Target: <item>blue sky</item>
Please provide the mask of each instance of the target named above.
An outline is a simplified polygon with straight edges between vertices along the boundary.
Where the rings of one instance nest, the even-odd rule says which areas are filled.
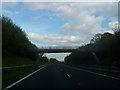
[[[24,29],[26,33],[34,32],[35,33],[48,34],[53,32],[60,33],[60,26],[64,24],[65,20],[63,20],[59,17],[56,14],[56,12],[48,10],[35,10],[37,11],[26,9],[25,6],[22,4],[24,3],[19,3],[14,7],[6,6],[5,7],[3,3],[3,11],[5,10],[10,12],[3,12],[3,16],[4,15],[11,18],[16,24],[23,28],[23,31]]]
[[[110,3],[106,2],[108,3],[100,2],[102,3],[87,3],[89,2],[83,3],[45,3],[25,2],[4,2],[2,6],[3,6],[2,10],[2,14],[12,19],[14,23],[15,23],[23,29],[23,31],[25,31],[30,41],[32,42],[39,47],[40,46],[78,46],[89,43],[93,36],[97,33],[101,33],[108,32],[113,33],[112,29],[114,28],[114,24],[117,23],[117,10],[118,8],[117,3],[112,2]],[[56,56],[52,54],[51,54],[51,56]],[[64,56],[68,54],[62,54]],[[50,53],[48,56],[50,57]]]

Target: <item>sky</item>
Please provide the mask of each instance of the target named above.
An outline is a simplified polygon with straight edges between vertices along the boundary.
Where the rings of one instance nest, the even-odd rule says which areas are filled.
[[[2,15],[4,15],[12,19],[14,23],[15,23],[20,27],[21,27],[23,31],[27,34],[28,39],[37,46],[39,47],[56,46],[77,47],[89,43],[95,34],[100,33],[104,33],[106,32],[113,33],[113,29],[118,22],[118,3],[116,2],[68,2],[16,2],[16,0],[13,0],[13,2],[3,2],[2,5]],[[58,54],[43,54],[45,55],[49,58],[57,58],[59,61],[63,61],[65,56],[71,54],[69,53],[62,53]],[[4,0],[7,1],[9,0]]]

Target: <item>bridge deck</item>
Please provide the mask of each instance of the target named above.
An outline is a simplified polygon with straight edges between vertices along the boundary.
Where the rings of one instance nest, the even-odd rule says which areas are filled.
[[[39,48],[38,53],[69,53],[73,52],[78,53],[91,52],[100,52],[100,50],[89,50],[85,51],[87,50],[75,49],[40,49]]]

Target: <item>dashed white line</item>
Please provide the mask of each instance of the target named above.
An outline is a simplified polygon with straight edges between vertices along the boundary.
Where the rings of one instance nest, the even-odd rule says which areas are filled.
[[[72,77],[68,74],[67,75],[68,77]]]

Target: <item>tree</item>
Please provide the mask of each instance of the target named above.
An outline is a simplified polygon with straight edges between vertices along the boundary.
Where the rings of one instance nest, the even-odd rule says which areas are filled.
[[[48,62],[48,58],[46,57],[42,57],[41,60],[41,62]]]
[[[99,33],[94,36],[90,43],[83,46],[79,47],[79,49],[86,51],[96,50],[96,52],[95,52],[100,61],[101,64],[110,65],[118,65],[119,67],[120,63],[120,54],[119,56],[120,52],[120,36],[119,34],[115,34],[118,33],[120,32],[120,31],[117,31],[116,33],[112,34],[111,34],[107,32],[103,34],[99,34]],[[87,53],[82,53],[74,54],[76,53],[71,53],[70,55],[65,58],[65,62],[75,64],[94,64],[94,62],[91,56],[92,56],[91,54]],[[91,61],[93,62],[90,62]]]
[[[60,63],[57,59],[53,58],[50,58],[50,62],[53,63]]]
[[[92,44],[100,40],[102,35],[103,34],[99,33],[97,34],[92,38],[94,39],[91,39],[90,43]]]
[[[33,59],[31,60],[36,60],[37,53],[34,53],[38,48],[28,40],[28,39],[25,32],[23,32],[21,28],[15,24],[14,24],[12,20],[8,18],[3,16],[2,19],[2,45],[3,53],[2,51],[3,55],[3,58],[14,56],[21,57],[25,57]]]

